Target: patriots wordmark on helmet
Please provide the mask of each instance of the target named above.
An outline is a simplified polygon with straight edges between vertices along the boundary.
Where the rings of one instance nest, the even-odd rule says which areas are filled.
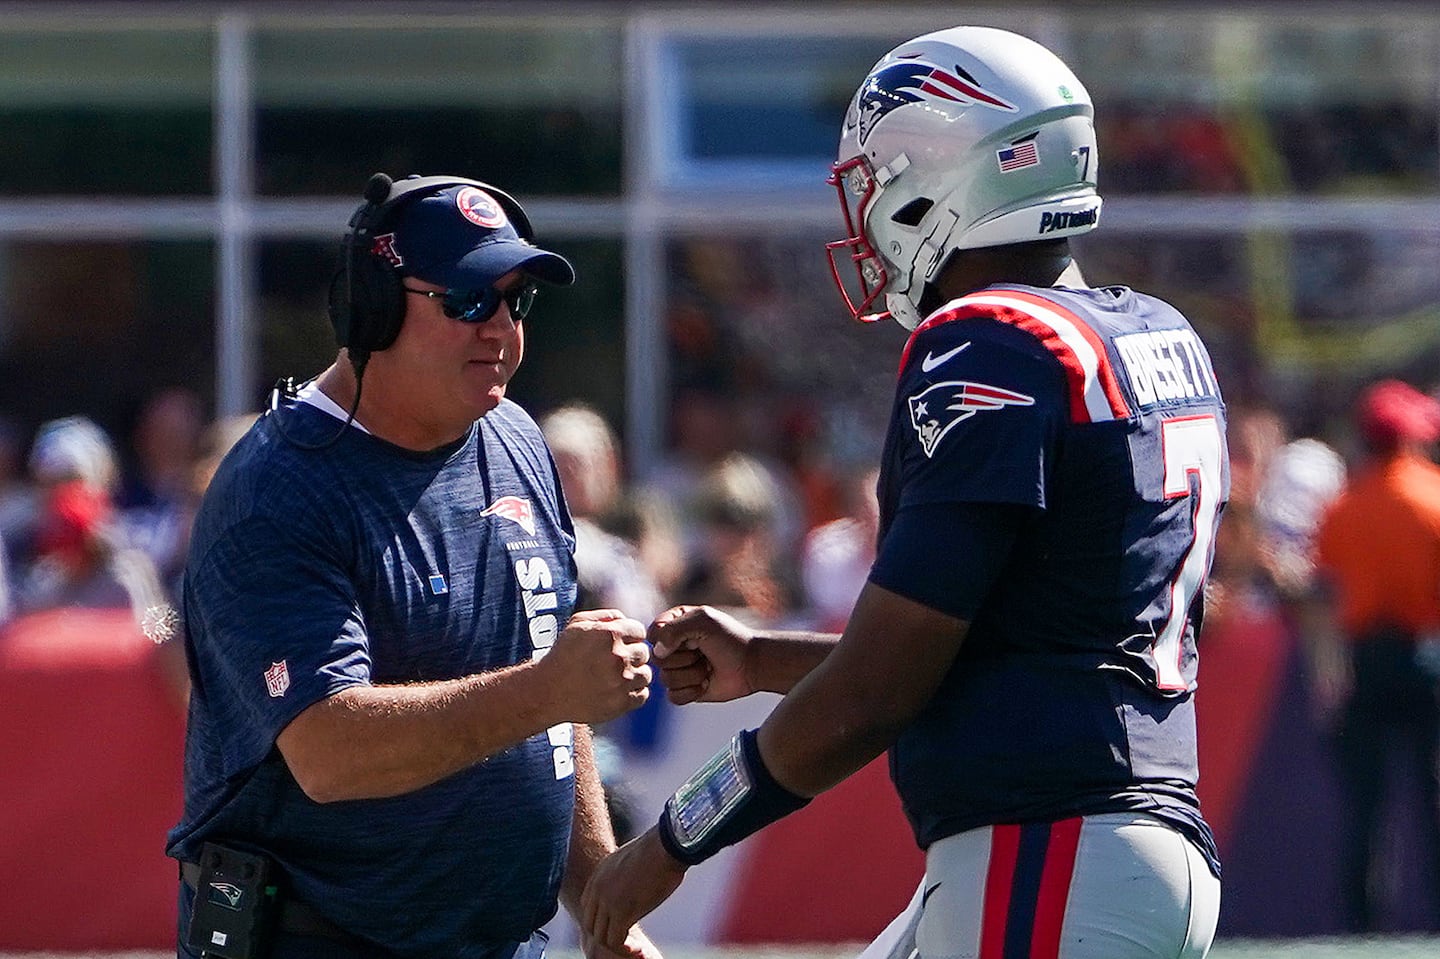
[[[941,440],[957,424],[981,412],[999,410],[1008,406],[1029,406],[1034,404],[1034,397],[1003,388],[969,381],[948,381],[933,385],[908,399],[911,421],[926,456],[932,457]]]
[[[1093,226],[1098,221],[1099,207],[1093,207],[1088,209],[1070,212],[1063,211],[1057,212],[1047,211],[1042,213],[1038,232],[1042,234],[1062,230]]]

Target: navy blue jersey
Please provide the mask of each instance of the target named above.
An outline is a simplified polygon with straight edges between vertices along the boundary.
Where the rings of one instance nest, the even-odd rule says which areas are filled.
[[[986,591],[973,604],[941,609],[972,622],[959,656],[931,702],[891,750],[892,773],[921,845],[978,826],[1128,810],[1147,810],[1177,825],[1214,857],[1213,839],[1199,814],[1193,700],[1203,588],[1229,483],[1223,404],[1207,352],[1186,319],[1168,304],[1125,288],[1067,290],[1008,286],[987,288],[948,304],[917,328],[905,350],[879,485],[882,547],[922,563],[945,563],[951,544],[934,535],[939,524],[896,523],[906,510],[983,509],[1007,525],[1009,548]],[[886,542],[891,530],[904,528],[907,542]],[[904,595],[905,583],[884,582]]]
[[[168,854],[194,862],[203,840],[229,840],[270,853],[281,865],[295,893],[342,927],[406,955],[484,956],[508,942],[523,941],[554,914],[568,844],[574,798],[571,727],[564,723],[423,789],[390,798],[316,804],[300,790],[274,744],[278,733],[306,707],[347,687],[450,679],[530,661],[550,647],[574,606],[573,530],[541,432],[519,406],[507,401],[481,419],[466,437],[440,450],[415,454],[353,428],[329,449],[306,452],[279,435],[276,418],[297,442],[320,443],[339,427],[331,416],[301,402],[264,416],[224,460],[203,502],[194,528],[183,591],[185,634],[193,684],[186,745],[184,817],[170,835]]]

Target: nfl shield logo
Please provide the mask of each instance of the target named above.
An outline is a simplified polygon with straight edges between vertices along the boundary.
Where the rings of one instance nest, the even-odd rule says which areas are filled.
[[[283,660],[272,664],[270,668],[264,671],[264,677],[269,695],[274,699],[283,696],[288,689],[290,684],[287,661]]]

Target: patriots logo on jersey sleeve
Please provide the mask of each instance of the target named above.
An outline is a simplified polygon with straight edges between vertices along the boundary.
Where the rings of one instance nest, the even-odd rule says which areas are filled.
[[[958,67],[951,71],[920,59],[903,59],[871,73],[857,97],[854,108],[859,129],[859,141],[862,145],[878,120],[899,106],[924,101],[948,101],[963,104],[980,104],[991,108],[1014,112],[1016,106],[985,90],[972,78]]]
[[[912,425],[918,436],[925,455],[931,458],[943,437],[956,425],[980,412],[998,410],[1011,405],[1030,406],[1035,402],[1033,397],[999,387],[967,381],[949,381],[936,384],[909,398],[908,403]]]

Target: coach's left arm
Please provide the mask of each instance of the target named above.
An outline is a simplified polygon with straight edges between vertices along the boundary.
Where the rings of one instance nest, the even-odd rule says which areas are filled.
[[[617,848],[607,805],[595,760],[591,732],[588,726],[576,723],[573,727],[575,803],[568,859],[560,893],[561,901],[568,912],[579,921],[581,896],[598,863]],[[582,949],[587,959],[608,959],[617,955],[634,959],[661,959],[661,954],[636,924],[625,935],[623,950],[610,950],[601,945],[581,926]]]

